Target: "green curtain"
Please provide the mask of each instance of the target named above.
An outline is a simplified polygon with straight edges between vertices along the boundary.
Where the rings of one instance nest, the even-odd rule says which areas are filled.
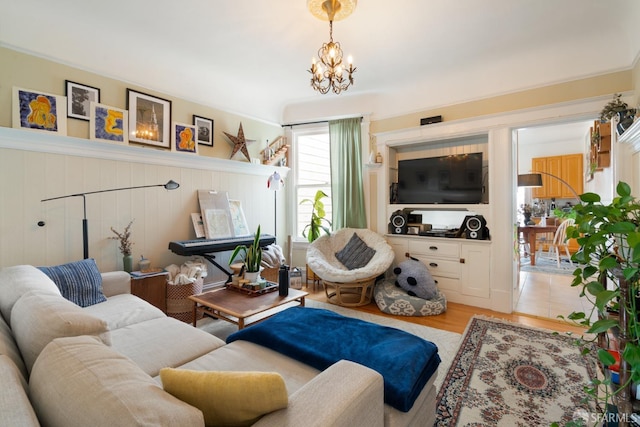
[[[361,137],[361,117],[329,121],[331,175],[332,223],[334,231],[347,227],[360,228],[366,228],[367,224],[366,217],[362,170]]]

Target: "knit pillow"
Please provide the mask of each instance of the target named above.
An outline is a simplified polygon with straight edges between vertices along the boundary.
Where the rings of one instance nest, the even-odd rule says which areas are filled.
[[[39,267],[59,288],[63,297],[76,304],[84,308],[107,300],[102,291],[102,277],[94,259],[85,259],[83,260],[52,267]]]
[[[287,407],[288,403],[288,396],[285,383],[281,375],[274,372],[238,372],[216,371],[199,371],[182,369],[164,368],[159,371],[164,390],[179,399],[201,410],[204,415],[206,426],[246,426],[254,424],[264,414]]]
[[[349,241],[344,248],[335,254],[336,257],[347,269],[352,270],[366,266],[376,253],[375,249],[371,248],[354,232]]]

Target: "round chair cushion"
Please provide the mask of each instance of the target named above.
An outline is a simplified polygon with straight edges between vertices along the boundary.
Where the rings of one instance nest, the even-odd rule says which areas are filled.
[[[446,311],[446,296],[438,289],[437,294],[433,299],[428,300],[409,295],[405,290],[396,286],[392,281],[384,280],[376,284],[374,291],[374,297],[377,305],[382,312],[394,315],[405,316],[422,316],[437,315]]]

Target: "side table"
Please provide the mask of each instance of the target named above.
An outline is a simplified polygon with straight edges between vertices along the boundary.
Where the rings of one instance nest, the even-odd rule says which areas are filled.
[[[145,300],[160,309],[166,314],[167,310],[167,272],[163,272],[152,275],[136,277],[137,276],[131,276],[131,293]]]

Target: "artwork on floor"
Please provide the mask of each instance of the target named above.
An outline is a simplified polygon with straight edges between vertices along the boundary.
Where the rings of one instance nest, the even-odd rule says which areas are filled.
[[[90,107],[90,139],[100,141],[127,145],[128,141],[128,116],[127,111],[95,102],[91,102]]]
[[[210,146],[214,145],[213,139],[214,121],[211,119],[206,118],[195,115],[193,115],[193,123],[196,127],[196,139],[198,144]]]
[[[17,87],[13,87],[13,97],[12,126],[15,128],[25,129],[53,134],[67,135],[66,120],[66,97]]]
[[[129,112],[129,124],[130,128],[129,137],[129,141],[166,148],[171,148],[171,134],[170,130],[171,114],[171,101],[139,92],[131,89],[127,89],[127,109]]]
[[[196,126],[194,125],[173,122],[173,137],[174,141],[172,147],[172,151],[198,154],[198,145],[196,142]]]
[[[89,121],[90,119],[90,106],[91,102],[100,103],[100,90],[101,89],[67,80],[65,80],[65,94],[67,98],[67,117]]]

